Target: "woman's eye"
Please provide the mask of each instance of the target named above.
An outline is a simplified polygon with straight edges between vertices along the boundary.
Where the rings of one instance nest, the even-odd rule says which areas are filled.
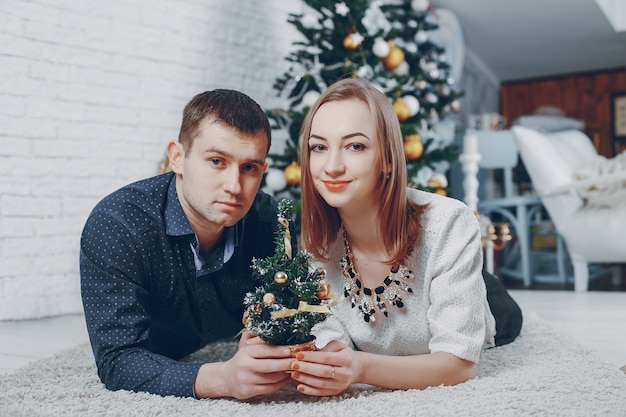
[[[310,146],[310,150],[313,152],[320,152],[326,149],[324,145],[316,144],[317,145],[312,145]]]
[[[366,147],[362,144],[358,143],[353,143],[349,145],[348,144],[348,149],[351,150],[358,151],[366,149],[364,148]]]

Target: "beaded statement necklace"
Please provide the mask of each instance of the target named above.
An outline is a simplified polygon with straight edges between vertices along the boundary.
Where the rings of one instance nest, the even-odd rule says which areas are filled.
[[[414,292],[405,281],[414,277],[412,271],[403,266],[393,266],[388,275],[382,282],[382,284],[373,289],[364,286],[354,264],[352,255],[346,234],[345,229],[342,229],[346,256],[341,259],[340,263],[343,268],[344,282],[344,297],[349,299],[353,308],[357,306],[365,322],[375,322],[376,318],[376,310],[382,312],[385,317],[389,317],[386,302],[390,302],[394,306],[400,308],[404,308],[404,303],[400,295],[401,290],[412,294]]]

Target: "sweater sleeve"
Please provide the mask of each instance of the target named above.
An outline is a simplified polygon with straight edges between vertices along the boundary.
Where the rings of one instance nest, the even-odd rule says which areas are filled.
[[[481,275],[482,263],[482,252],[479,225],[474,213],[463,204],[454,204],[451,211],[446,212],[444,217],[440,211],[437,221],[437,232],[423,238],[432,240],[426,245],[431,248],[428,256],[432,257],[433,265],[430,293],[430,307],[427,315],[430,329],[432,335],[429,346],[431,352],[448,352],[458,357],[477,363],[484,347],[493,337],[494,332],[486,327],[493,323],[485,319],[491,315],[488,307],[484,282]]]

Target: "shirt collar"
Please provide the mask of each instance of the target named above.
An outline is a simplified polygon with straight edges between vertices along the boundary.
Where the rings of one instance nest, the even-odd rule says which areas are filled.
[[[167,198],[165,208],[165,214],[164,218],[167,235],[174,236],[196,235],[192,227],[185,215],[179,201],[176,189],[176,175],[174,175],[169,185]],[[231,227],[227,227],[224,232],[226,236],[224,243],[223,263],[227,262],[232,256],[236,247],[238,246],[243,233],[243,219]],[[195,264],[198,268],[198,263]]]
[[[164,217],[166,230],[166,234],[172,236],[176,236],[195,235],[194,231],[184,213],[177,195],[176,186],[176,175],[174,175],[169,185],[167,198],[165,206],[165,215]]]

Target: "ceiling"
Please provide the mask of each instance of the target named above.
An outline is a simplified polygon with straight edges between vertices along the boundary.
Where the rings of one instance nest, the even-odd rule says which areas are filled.
[[[434,7],[451,10],[456,16],[462,29],[466,48],[481,60],[501,82],[616,68],[626,68],[626,31],[616,32],[595,0],[430,0]],[[626,21],[626,5],[620,0],[596,0],[601,3],[614,1],[613,8],[622,19]]]

